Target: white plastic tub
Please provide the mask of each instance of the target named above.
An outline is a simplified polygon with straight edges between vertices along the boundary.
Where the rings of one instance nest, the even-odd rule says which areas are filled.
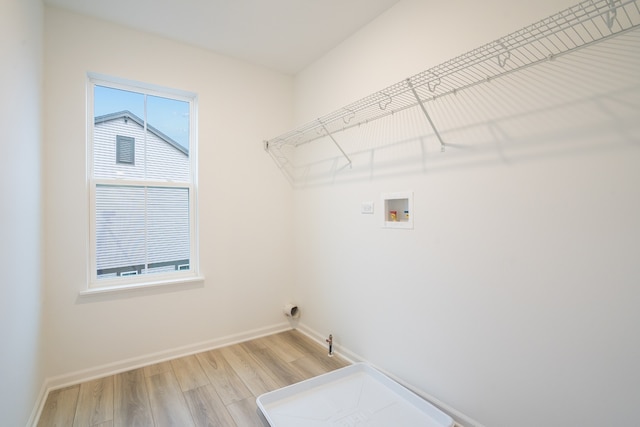
[[[368,426],[375,427],[401,426],[406,427],[450,427],[454,425],[453,419],[428,402],[365,363],[357,363],[262,395],[257,398],[258,406],[272,427]]]

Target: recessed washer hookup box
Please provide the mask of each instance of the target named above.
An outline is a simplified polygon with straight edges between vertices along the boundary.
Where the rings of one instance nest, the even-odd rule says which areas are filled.
[[[258,406],[272,427],[322,427],[335,426],[346,427],[353,426],[384,427],[394,426],[411,427],[452,427],[454,423],[453,419],[430,403],[365,363],[357,363],[262,395],[257,398]]]

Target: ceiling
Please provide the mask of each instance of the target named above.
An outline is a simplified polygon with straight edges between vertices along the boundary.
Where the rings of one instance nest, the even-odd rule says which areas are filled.
[[[184,42],[290,74],[296,74],[400,0],[108,0],[43,0],[48,4]]]

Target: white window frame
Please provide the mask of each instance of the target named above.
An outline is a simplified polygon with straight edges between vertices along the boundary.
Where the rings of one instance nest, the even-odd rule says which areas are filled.
[[[185,91],[165,88],[151,84],[132,81],[94,73],[87,73],[87,136],[87,176],[86,180],[89,196],[89,218],[87,287],[80,294],[98,293],[191,282],[204,280],[199,271],[199,259],[197,197],[197,94]],[[190,183],[179,183],[170,181],[118,179],[98,179],[94,177],[94,90],[96,85],[189,102],[190,108],[189,149],[190,173]],[[190,258],[190,270],[137,275],[127,275],[114,278],[97,278],[96,229],[96,188],[100,185],[112,185],[114,184],[121,186],[164,187],[188,188],[189,194]]]

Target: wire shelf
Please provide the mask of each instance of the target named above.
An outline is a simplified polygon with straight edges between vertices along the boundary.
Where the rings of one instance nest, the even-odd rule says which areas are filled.
[[[430,119],[424,104],[434,100],[523,69],[558,57],[636,28],[640,26],[640,10],[636,0],[586,0],[547,18],[406,79],[324,116],[264,142],[264,146],[289,179],[294,178],[286,173],[291,164],[290,153],[297,147],[328,136],[338,147],[349,164],[350,160],[334,138],[333,134],[373,121],[412,107],[421,106],[438,138],[437,129]],[[440,140],[444,150],[446,142]]]

